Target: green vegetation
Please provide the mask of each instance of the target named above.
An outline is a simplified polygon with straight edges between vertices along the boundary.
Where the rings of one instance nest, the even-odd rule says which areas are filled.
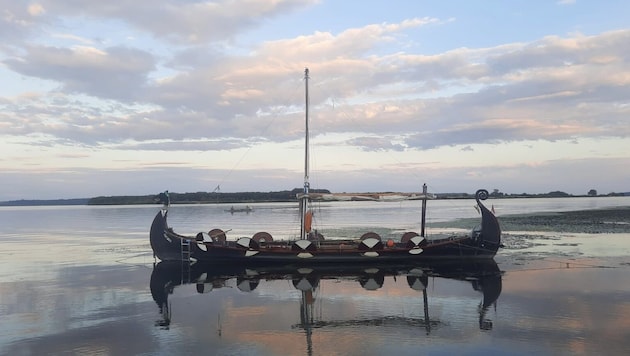
[[[84,205],[88,204],[89,198],[82,198],[80,199],[63,199],[41,200],[19,200],[0,202],[0,206],[53,206],[76,205]]]
[[[300,188],[296,188],[290,191],[289,190],[272,192],[249,192],[227,193],[214,192],[210,193],[206,192],[184,193],[169,193],[171,204],[210,203],[242,203],[265,202],[289,202],[296,201],[296,194],[300,193],[304,190]],[[157,202],[156,195],[149,195],[147,196],[111,196],[107,197],[103,196],[89,199],[88,205],[119,205],[142,204],[152,204]],[[314,193],[330,193],[330,191],[323,189],[310,189]]]
[[[296,201],[296,194],[302,193],[302,188],[297,188],[290,190],[271,192],[249,192],[227,193],[214,192],[178,193],[169,193],[171,204],[236,203],[273,202],[291,202]],[[150,195],[148,196],[121,196],[101,197],[91,198],[88,202],[89,205],[118,205],[141,204],[152,204],[157,202],[156,195]],[[505,194],[495,189],[490,195],[491,198],[536,198],[555,197],[576,197],[567,193],[559,191],[553,191],[548,193],[538,194]],[[474,198],[474,194],[464,193],[442,193],[438,195],[438,199],[470,199]],[[325,189],[310,189],[314,193],[330,193],[330,191]],[[607,196],[621,196],[625,194],[612,193]]]
[[[565,192],[559,191],[554,191],[547,193],[543,193],[535,194],[529,193],[511,194],[500,192],[496,189],[489,194],[490,198],[494,198],[498,199],[503,198],[551,198],[574,197],[584,197],[588,195],[575,195],[569,194]],[[438,193],[438,199],[470,199],[474,198],[475,194],[463,193]],[[611,193],[605,196],[623,196],[627,194],[621,193]]]
[[[302,192],[303,188],[296,188],[292,190],[269,192],[240,192],[232,193],[210,192],[180,193],[169,193],[171,204],[231,203],[278,202],[296,202],[296,195]],[[55,205],[125,205],[154,204],[158,202],[156,195],[128,196],[101,196],[92,198],[74,199],[32,200],[20,200],[0,202],[0,206],[32,206]],[[593,188],[584,195],[573,195],[560,191],[553,191],[548,193],[534,194],[527,193],[517,194],[507,194],[495,189],[490,194],[490,198],[552,198],[575,197],[610,196],[628,196],[630,193],[611,193],[599,196]],[[437,193],[437,199],[473,199],[475,194],[465,193]],[[314,193],[331,193],[326,189],[310,189]]]
[[[571,211],[549,212],[543,212],[528,214],[524,214],[500,215],[499,218],[502,231],[514,236],[523,236],[521,235],[514,235],[514,232],[530,231],[540,232],[544,231],[553,232],[578,233],[628,233],[630,228],[630,206],[616,207]],[[454,228],[467,229],[478,222],[478,218],[464,218],[451,221],[439,222],[430,223],[432,228]]]

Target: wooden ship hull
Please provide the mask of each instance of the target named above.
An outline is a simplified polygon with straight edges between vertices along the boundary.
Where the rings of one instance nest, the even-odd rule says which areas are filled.
[[[405,232],[398,241],[391,240],[383,241],[376,233],[368,232],[354,239],[334,240],[326,240],[320,234],[304,239],[274,241],[272,236],[264,232],[259,232],[250,237],[243,237],[233,241],[226,240],[226,233],[218,229],[192,236],[180,235],[170,228],[167,221],[168,209],[161,209],[154,218],[150,232],[150,242],[155,256],[162,261],[195,261],[207,263],[290,264],[349,263],[423,261],[427,260],[470,259],[493,258],[501,244],[501,232],[497,217],[480,201],[487,196],[487,191],[481,190],[475,194],[481,215],[481,224],[465,236],[451,236],[441,239],[429,240],[415,232]]]

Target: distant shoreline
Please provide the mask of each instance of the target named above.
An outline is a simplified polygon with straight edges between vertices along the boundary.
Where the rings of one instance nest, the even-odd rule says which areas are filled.
[[[296,202],[296,194],[303,192],[301,188],[291,190],[268,192],[246,192],[224,193],[216,192],[210,193],[206,192],[186,193],[169,193],[172,204],[205,204],[212,203],[245,204],[271,202]],[[62,199],[45,199],[16,200],[0,202],[0,206],[57,206],[80,205],[134,205],[155,204],[157,195],[128,196],[102,196],[90,198]],[[536,194],[516,194],[490,193],[490,199],[537,198],[581,198],[630,196],[630,192],[620,193],[612,193],[604,195],[573,195],[558,191],[548,193]],[[475,194],[463,193],[436,193],[437,200],[454,199],[473,199]],[[312,189],[311,192],[329,194],[330,190],[322,189]]]
[[[79,198],[75,199],[61,199],[39,200],[18,200],[6,201],[0,202],[0,206],[17,206],[15,207],[24,206],[58,206],[81,205],[88,205],[90,198]]]

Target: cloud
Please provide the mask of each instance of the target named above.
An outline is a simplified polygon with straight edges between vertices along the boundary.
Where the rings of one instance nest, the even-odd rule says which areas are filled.
[[[370,46],[377,45],[381,36],[407,27],[383,24],[344,31],[338,35],[318,33],[291,40],[267,42],[249,56],[228,56],[212,51],[194,50],[195,56],[213,58],[206,66],[203,60],[192,59],[171,76],[156,80],[149,79],[158,64],[156,57],[146,51],[125,47],[98,48],[83,46],[64,48],[44,46],[26,46],[24,56],[4,60],[6,67],[22,74],[58,82],[64,95],[57,94],[15,107],[12,115],[22,112],[26,124],[18,124],[6,114],[0,124],[20,133],[41,132],[90,144],[107,141],[176,139],[181,140],[214,137],[248,138],[264,134],[267,139],[282,142],[300,137],[303,96],[300,74],[302,64],[311,52],[318,52],[321,60],[311,69],[313,115],[322,121],[313,123],[330,132],[377,132],[404,139],[409,147],[428,148],[446,145],[525,140],[540,137],[552,140],[581,136],[605,136],[628,135],[629,129],[624,120],[629,110],[626,101],[630,81],[628,64],[620,49],[630,47],[630,31],[616,31],[594,36],[550,37],[533,44],[515,44],[488,49],[460,49],[433,56],[407,54],[365,55]],[[383,146],[370,149],[401,149],[382,140]],[[77,93],[88,95],[95,99],[69,96]],[[357,46],[358,38],[369,38]],[[272,53],[283,53],[282,59]],[[134,103],[146,105],[139,109]]]
[[[23,39],[30,33],[38,28],[44,14],[46,10],[39,4],[26,4],[19,2],[8,0],[0,0],[0,7],[2,10],[0,13],[0,38],[4,41],[19,41]],[[4,43],[0,48],[5,47]]]
[[[24,55],[18,58],[12,58],[4,61],[8,68],[24,75],[55,81],[61,83],[61,90],[70,94],[84,94],[107,99],[114,99],[124,102],[133,102],[140,99],[140,94],[147,81],[147,74],[155,68],[155,61],[149,53],[132,48],[114,47],[101,50],[93,47],[79,46],[72,48],[62,48],[43,46],[26,46]]]
[[[189,141],[191,140],[148,142],[150,141],[134,142],[127,142],[115,145],[115,148],[121,150],[137,150],[160,151],[184,151],[188,152],[195,151],[212,151],[229,150],[251,146],[253,142],[245,140],[230,138],[220,138],[213,140],[199,140]]]
[[[359,28],[348,29],[338,34],[334,34],[330,32],[316,32],[310,35],[305,35],[294,38],[266,42],[256,51],[261,57],[268,57],[275,53],[283,53],[282,60],[287,62],[308,60],[313,61],[323,60],[328,61],[340,58],[358,58],[360,63],[365,60],[362,56],[374,50],[375,46],[396,40],[392,36],[407,29],[440,21],[432,18],[419,19],[413,18],[396,24],[386,23],[369,25]]]
[[[132,28],[148,33],[153,37],[177,44],[185,43],[190,44],[199,44],[226,40],[244,31],[252,29],[259,25],[264,21],[315,4],[318,0],[289,0],[267,1],[236,0],[232,1],[189,1],[163,0],[158,3],[151,0],[123,1],[104,2],[95,0],[41,0],[39,4],[53,16],[58,18],[81,17],[89,17],[123,22]]]
[[[316,65],[315,77],[324,79],[318,89],[327,84],[327,92],[313,95],[315,105],[334,97],[339,102],[359,101],[335,117],[335,124],[328,128],[340,132],[355,125],[345,115],[350,112],[349,118],[362,118],[366,128],[386,126],[390,134],[399,134],[410,129],[418,135],[443,136],[444,140],[434,139],[433,145],[477,142],[480,123],[493,121],[495,135],[494,139],[513,140],[532,138],[525,130],[520,138],[512,120],[536,122],[541,129],[548,125],[568,127],[575,126],[573,130],[553,130],[558,138],[586,132],[597,134],[594,124],[574,111],[564,113],[564,105],[583,105],[607,111],[607,117],[622,118],[628,109],[613,103],[623,100],[628,79],[621,75],[627,66],[619,49],[629,45],[630,31],[618,31],[590,37],[579,36],[571,39],[547,38],[538,43],[478,50],[457,50],[434,56],[400,54],[393,69],[390,65],[393,55],[361,57],[383,35],[406,27],[383,24],[345,31],[337,36],[319,33],[292,40],[267,42],[252,56],[215,58],[211,66],[193,65],[171,77],[153,83],[147,78],[156,65],[156,59],[147,52],[131,48],[114,47],[101,50],[91,47],[59,48],[39,46],[26,47],[24,56],[4,61],[8,67],[23,74],[60,82],[64,91],[124,102],[143,101],[158,109],[139,115],[119,118],[127,125],[140,125],[155,135],[140,135],[150,139],[160,139],[159,131],[185,138],[184,127],[191,137],[199,137],[198,133],[211,129],[227,136],[254,135],[261,127],[255,124],[256,113],[263,111],[281,112],[282,108],[299,107],[299,64],[288,64],[293,59],[307,58],[311,52],[319,52],[323,63]],[[444,98],[422,98],[435,90],[446,92],[459,89],[465,92]],[[385,99],[376,103],[360,103],[368,91],[378,91]],[[174,126],[177,120],[180,130],[155,130],[152,126]],[[620,120],[602,134],[619,133]],[[272,53],[283,53],[283,65],[279,66]],[[474,88],[472,80],[484,82],[485,88]],[[119,131],[107,123],[101,123],[106,131]],[[355,59],[349,60],[337,58],[343,53]],[[604,67],[597,58],[610,58]],[[449,141],[455,132],[461,133],[456,141]],[[291,135],[277,139],[285,140],[296,136]],[[130,137],[123,136],[111,140],[123,140]],[[290,114],[282,119],[292,121]],[[211,128],[202,121],[213,123]],[[467,94],[466,86],[473,86]],[[428,128],[420,128],[428,122]],[[288,94],[292,86],[294,93]]]
[[[348,144],[353,146],[357,146],[366,151],[401,151],[405,149],[405,146],[399,143],[396,143],[393,138],[381,137],[357,137],[349,140]]]

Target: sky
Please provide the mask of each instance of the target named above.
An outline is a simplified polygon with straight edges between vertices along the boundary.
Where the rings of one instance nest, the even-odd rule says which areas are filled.
[[[145,195],[167,190],[174,192],[220,191],[229,192],[286,190],[304,186],[305,67],[309,69],[310,186],[338,192],[419,191],[425,182],[431,192],[473,192],[480,188],[512,194],[560,191],[583,195],[593,188],[599,193],[630,192],[630,2],[623,0],[476,1],[188,0],[52,0],[30,1],[0,0],[0,200],[81,198],[108,195]]]

